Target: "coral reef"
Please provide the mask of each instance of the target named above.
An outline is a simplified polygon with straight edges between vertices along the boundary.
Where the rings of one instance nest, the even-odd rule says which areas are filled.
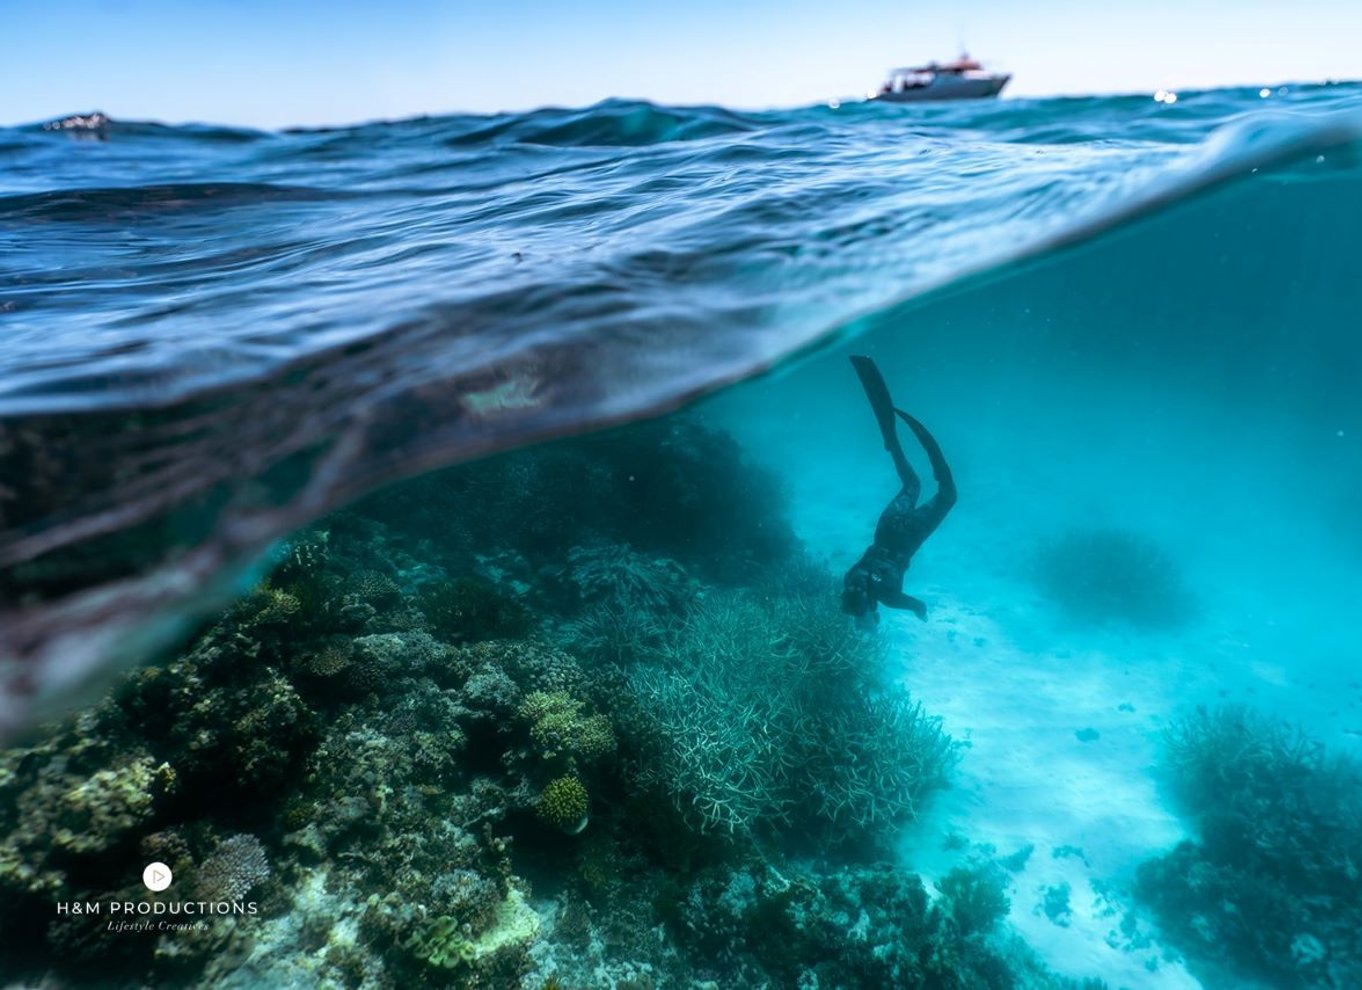
[[[942,878],[938,885],[952,920],[960,932],[966,935],[990,932],[1008,912],[1010,903],[1005,893],[1005,878],[996,864],[985,864],[980,866],[957,867]]]
[[[545,566],[560,576],[575,548],[582,566],[588,564],[593,543],[623,544],[642,556],[673,561],[700,578],[728,583],[750,582],[793,559],[799,547],[788,522],[784,495],[774,476],[750,463],[731,436],[685,415],[573,439],[535,450],[512,453],[430,475],[367,499],[354,512],[382,525],[410,552],[419,545],[423,556],[455,575],[473,573],[496,557],[510,555],[524,580],[533,581]]]
[[[550,781],[541,794],[536,804],[536,812],[545,822],[572,834],[579,832],[586,826],[589,810],[589,799],[585,788],[576,776],[563,776]]]
[[[692,608],[679,634],[666,640],[651,662],[632,667],[624,675],[633,697],[633,711],[620,723],[641,755],[635,776],[640,786],[659,791],[688,825],[702,832],[749,836],[761,829],[813,839],[830,846],[872,843],[891,834],[893,827],[915,821],[927,792],[943,785],[957,754],[953,743],[902,689],[874,683],[875,672],[882,668],[877,640],[860,636],[824,604],[798,595],[769,599],[733,591],[710,594]]]
[[[528,695],[521,704],[518,714],[530,724],[530,738],[546,759],[565,758],[576,764],[589,764],[612,752],[617,743],[609,720],[601,714],[585,715],[584,703],[572,697],[568,692],[560,690],[551,692],[537,691]]]
[[[1173,722],[1166,735],[1166,761],[1172,785],[1192,817],[1197,838],[1141,865],[1136,892],[1152,909],[1167,937],[1218,982],[1226,979],[1222,971],[1258,979],[1274,986],[1332,988],[1362,985],[1362,951],[1356,938],[1362,919],[1362,762],[1330,753],[1301,730],[1239,705],[1197,710]]]
[[[104,852],[116,844],[131,830],[152,820],[154,804],[174,787],[175,771],[167,762],[157,764],[152,757],[142,756],[116,767],[97,771],[58,798],[52,811],[52,843],[58,849],[80,854]]]
[[[799,551],[772,477],[750,466],[730,437],[690,419],[677,418],[465,465],[384,491],[279,545],[262,580],[167,663],[133,672],[104,700],[30,745],[0,753],[0,972],[28,984],[239,988],[305,986],[337,990],[582,987],[1062,987],[1006,935],[1003,871],[971,866],[946,875],[937,895],[906,869],[841,863],[840,854],[876,855],[946,781],[958,749],[902,688],[877,682],[881,647],[854,632],[837,610],[834,582]],[[202,928],[114,939],[93,919],[55,918],[52,902],[184,903],[188,898],[253,901],[258,914],[208,919]],[[140,871],[150,861],[167,863],[177,879],[168,893],[146,891]]]
[[[197,870],[195,882],[197,896],[205,900],[240,900],[271,875],[267,852],[255,835],[237,834],[223,840]]]
[[[530,629],[532,618],[527,609],[513,598],[501,593],[485,582],[468,578],[460,578],[450,582],[442,582],[429,585],[419,595],[418,606],[433,633],[443,639],[454,642],[504,637],[515,638],[525,635]]]
[[[1075,529],[1043,543],[1036,554],[1034,575],[1043,593],[1073,617],[1084,622],[1101,623],[1116,622],[1147,628],[1175,627],[1187,621],[1194,612],[1193,599],[1176,562],[1156,541],[1139,534],[1117,529]]]
[[[626,544],[598,540],[586,546],[572,548],[568,553],[567,564],[560,570],[559,579],[569,590],[568,595],[573,605],[593,605],[617,611],[679,612],[696,593],[698,587],[680,564],[667,558],[644,556]]]
[[[717,985],[749,987],[956,987],[960,988],[1065,987],[1066,982],[1047,973],[1022,947],[994,935],[1007,904],[994,871],[961,869],[942,882],[942,896],[933,901],[919,876],[887,866],[842,868],[819,874],[791,868],[755,867],[744,869],[711,869],[667,905],[672,927],[705,958],[714,960]]]

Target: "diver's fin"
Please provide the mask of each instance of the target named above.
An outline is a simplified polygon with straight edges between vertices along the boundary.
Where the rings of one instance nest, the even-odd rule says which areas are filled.
[[[893,411],[907,424],[918,439],[924,450],[927,454],[933,468],[933,472],[938,483],[942,483],[944,478],[950,478],[950,473],[942,451],[935,438],[920,421],[904,410],[895,408]]]
[[[908,425],[918,439],[929,459],[938,490],[932,501],[934,507],[930,516],[935,520],[932,524],[933,529],[937,526],[956,501],[957,493],[953,475],[941,449],[935,438],[920,421],[902,409],[894,409],[895,413]]]
[[[849,357],[866,393],[882,433],[886,449],[892,451],[900,445],[897,436],[893,402],[886,384],[875,362],[869,357],[856,355]]]

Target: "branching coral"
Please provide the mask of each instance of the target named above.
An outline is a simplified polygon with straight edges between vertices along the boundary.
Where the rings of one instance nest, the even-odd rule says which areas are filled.
[[[598,541],[569,551],[566,577],[581,602],[621,610],[653,612],[666,612],[679,610],[695,593],[694,587],[681,565],[667,558],[644,556],[626,544]]]
[[[692,608],[682,632],[659,649],[656,662],[625,673],[637,707],[625,727],[647,754],[637,772],[642,783],[660,790],[687,821],[704,833],[749,834],[761,823],[779,830],[814,835],[833,845],[882,836],[889,827],[916,819],[926,791],[942,785],[955,758],[955,746],[902,690],[877,688],[873,675],[881,659],[874,641],[855,635],[834,611],[796,596],[765,602],[737,593],[712,595]]]
[[[856,835],[870,834],[918,818],[927,793],[944,785],[957,756],[955,744],[941,730],[939,718],[929,716],[902,691],[868,695],[809,718],[813,728],[796,746],[799,776],[815,781],[801,805],[806,817],[830,823],[838,831]]]
[[[1362,952],[1355,937],[1362,919],[1362,764],[1350,756],[1332,755],[1300,729],[1238,705],[1210,710],[1202,708],[1173,722],[1166,734],[1166,760],[1176,792],[1194,816],[1199,841],[1186,843],[1140,867],[1138,893],[1156,912],[1168,936],[1196,958],[1226,961],[1273,984],[1287,986],[1362,986]],[[1317,944],[1320,952],[1300,950]]]
[[[718,682],[702,677],[688,678],[660,668],[642,667],[629,673],[629,684],[644,713],[634,724],[636,733],[647,738],[648,754],[635,773],[640,785],[655,788],[669,798],[678,813],[701,832],[749,833],[763,815],[784,816],[785,802],[771,778],[778,761],[778,745],[761,731],[761,715],[754,706],[734,704],[737,700]]]
[[[1142,535],[1118,529],[1076,529],[1042,544],[1036,558],[1036,577],[1044,593],[1075,618],[1090,622],[1121,622],[1148,627],[1175,626],[1187,620],[1193,611],[1191,594],[1185,586],[1178,565],[1156,541]]]
[[[430,629],[437,637],[454,643],[501,638],[515,638],[527,635],[532,625],[532,617],[520,602],[483,582],[468,578],[460,578],[456,580],[429,584],[419,594],[417,603]]]
[[[953,869],[939,881],[938,886],[944,898],[951,917],[961,934],[986,933],[996,926],[1011,906],[1005,892],[1006,880],[1001,869],[992,863],[976,866],[964,866]]]
[[[660,648],[671,627],[660,616],[645,610],[598,605],[588,609],[578,618],[562,627],[561,636],[565,646],[584,659],[604,664],[628,665]]]

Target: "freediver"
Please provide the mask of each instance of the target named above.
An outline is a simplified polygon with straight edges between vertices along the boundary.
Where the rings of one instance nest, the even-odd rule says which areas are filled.
[[[860,626],[872,629],[878,622],[877,603],[890,608],[909,610],[925,621],[927,610],[924,602],[903,592],[901,583],[915,553],[940,524],[957,500],[954,479],[936,440],[916,418],[894,406],[883,377],[872,359],[854,355],[850,359],[862,383],[901,482],[901,490],[879,516],[872,544],[845,576],[841,610],[855,618]],[[895,415],[902,419],[914,433],[929,458],[938,491],[928,502],[918,505],[921,483],[904,453],[897,434]]]

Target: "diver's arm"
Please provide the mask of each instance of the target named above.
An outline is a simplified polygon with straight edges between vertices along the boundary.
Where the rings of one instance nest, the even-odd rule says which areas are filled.
[[[890,608],[912,611],[920,619],[925,621],[927,614],[926,604],[922,601],[901,591],[890,593],[881,598],[881,603]]]
[[[937,492],[929,502],[923,506],[921,511],[931,519],[931,529],[935,528],[955,504],[958,496],[953,476],[939,445],[929,431],[916,418],[902,410],[895,409],[896,414],[913,430],[929,459],[937,486]]]

